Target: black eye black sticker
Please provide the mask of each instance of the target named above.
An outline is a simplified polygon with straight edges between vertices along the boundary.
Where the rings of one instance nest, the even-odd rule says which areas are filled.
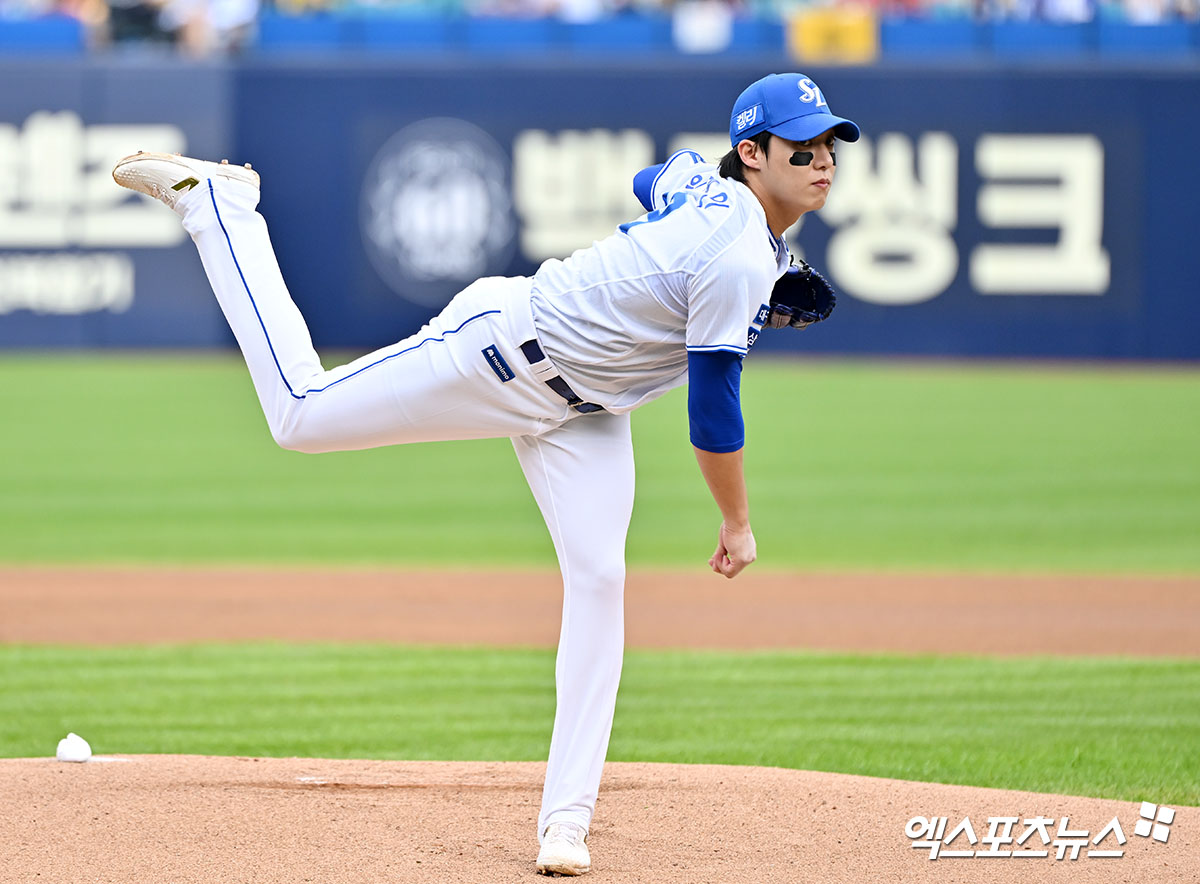
[[[790,164],[797,166],[806,166],[811,164],[814,158],[814,153],[810,151],[795,151],[789,160]],[[836,165],[836,152],[831,149],[830,156],[832,165]]]

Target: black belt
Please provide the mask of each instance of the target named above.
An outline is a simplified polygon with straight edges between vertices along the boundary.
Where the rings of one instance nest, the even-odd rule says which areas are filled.
[[[557,375],[544,381],[555,393],[567,401],[569,405],[581,413],[590,413],[604,410],[603,406],[593,403],[584,402],[570,387],[562,377]],[[547,358],[539,343],[536,339],[530,339],[519,346],[527,361],[532,365],[541,362]]]

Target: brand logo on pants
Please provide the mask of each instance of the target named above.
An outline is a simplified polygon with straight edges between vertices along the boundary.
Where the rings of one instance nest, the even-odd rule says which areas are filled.
[[[487,360],[490,366],[500,379],[502,383],[512,380],[514,376],[508,364],[498,350],[495,344],[487,346],[481,351]]]

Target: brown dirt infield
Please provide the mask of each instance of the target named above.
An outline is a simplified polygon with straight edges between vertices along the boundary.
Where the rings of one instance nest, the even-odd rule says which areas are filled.
[[[626,592],[628,647],[782,648],[984,654],[1116,654],[1194,656],[1200,653],[1200,577],[800,574],[747,571],[733,581],[702,571],[697,573],[639,572],[629,575]],[[0,569],[0,642],[104,644],[266,639],[554,646],[562,607],[560,578],[553,572],[413,572],[392,570],[178,569],[9,569]]]
[[[543,764],[354,761],[134,756],[69,765],[46,759],[0,759],[0,884],[215,884],[219,882],[390,882],[533,882],[534,830]],[[1200,808],[1178,808],[1166,843],[1135,835],[1139,804],[777,769],[678,765],[609,764],[591,834],[595,884],[653,882],[937,882],[941,884],[1060,882],[1200,882]],[[1200,579],[746,574],[731,583],[713,575],[632,574],[627,589],[628,644],[641,647],[801,648],[981,653],[1200,654]],[[560,589],[553,573],[460,574],[364,571],[0,569],[0,642],[105,644],[265,638],[550,645],[556,640]],[[904,834],[913,816],[947,817],[952,828],[967,816],[982,839],[990,817],[1051,817],[1050,837],[1063,817],[1095,836],[1116,816],[1128,842],[1086,846],[1073,861],[1033,837],[1024,847],[1049,850],[1049,857],[930,858]],[[1123,849],[1120,858],[1088,857],[1087,849]],[[950,847],[970,849],[963,834]]]

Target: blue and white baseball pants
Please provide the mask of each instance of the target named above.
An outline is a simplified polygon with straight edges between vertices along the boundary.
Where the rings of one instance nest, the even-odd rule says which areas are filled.
[[[625,541],[633,504],[634,470],[629,414],[578,413],[544,383],[548,363],[530,366],[519,345],[535,337],[527,279],[486,278],[470,285],[415,335],[330,371],[323,370],[304,320],[285,287],[262,216],[256,212],[259,191],[248,185],[216,178],[205,181],[181,198],[176,208],[196,245],[213,289],[243,353],[273,438],[283,447],[306,452],[346,450],[434,440],[510,437],[524,473],[552,536],[564,582],[563,618],[556,664],[557,706],[538,827],[539,839],[551,822],[571,822],[589,828],[609,739],[622,662]],[[486,354],[489,348],[500,355],[501,369]]]

